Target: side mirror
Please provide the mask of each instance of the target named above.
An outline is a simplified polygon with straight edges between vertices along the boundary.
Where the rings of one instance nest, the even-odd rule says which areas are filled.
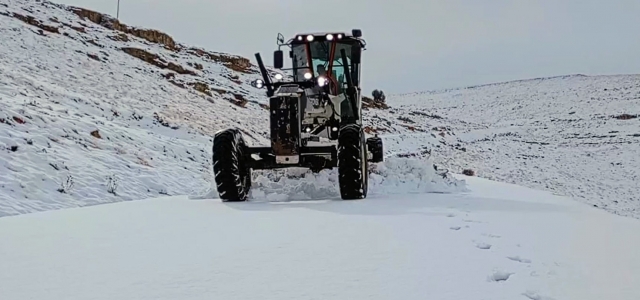
[[[360,64],[361,62],[361,47],[354,45],[351,49],[351,58],[352,62],[356,64]]]
[[[282,44],[284,44],[285,41],[283,40],[285,39],[283,35],[280,33],[278,33],[277,41],[279,45]]]
[[[353,29],[352,32],[352,36],[358,38],[362,36],[362,31],[359,29]]]
[[[283,67],[283,51],[281,50],[278,50],[274,51],[274,68],[278,69],[282,69]]]

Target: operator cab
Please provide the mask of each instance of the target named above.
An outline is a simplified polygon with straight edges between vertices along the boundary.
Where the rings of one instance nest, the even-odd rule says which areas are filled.
[[[291,68],[283,69],[283,52],[279,50],[274,52],[274,68],[291,71],[293,82],[314,81],[320,87],[328,86],[326,90],[330,95],[337,95],[346,91],[348,84],[343,63],[342,53],[345,53],[346,61],[354,86],[359,86],[360,70],[360,54],[365,45],[364,41],[360,37],[362,33],[358,30],[354,30],[351,35],[340,33],[326,33],[298,34],[287,43],[279,43],[279,46],[290,46],[289,56],[291,60]]]
[[[340,32],[298,34],[286,42],[281,34],[278,35],[278,50],[274,51],[274,68],[278,70],[275,74],[269,75],[260,55],[256,52],[256,58],[263,78],[251,83],[258,88],[266,88],[271,107],[282,107],[281,103],[285,97],[294,97],[296,100],[287,106],[294,111],[297,117],[300,131],[302,144],[306,145],[307,141],[325,138],[334,142],[338,137],[338,129],[347,124],[361,124],[361,106],[360,77],[361,53],[366,44],[359,29],[353,29],[350,35]],[[284,54],[281,47],[289,47],[290,67],[284,68]],[[280,120],[281,111],[275,111],[270,115],[273,120]]]

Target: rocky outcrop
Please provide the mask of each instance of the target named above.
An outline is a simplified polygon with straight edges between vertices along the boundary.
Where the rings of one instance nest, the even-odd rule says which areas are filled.
[[[113,29],[129,34],[139,37],[151,42],[165,45],[167,49],[175,51],[178,50],[176,43],[172,37],[165,33],[161,32],[157,30],[149,29],[142,29],[130,27],[115,20],[112,25]]]
[[[185,68],[172,62],[168,62],[161,58],[156,54],[151,53],[146,51],[142,49],[130,47],[126,47],[121,49],[128,54],[163,69],[168,69],[180,74],[196,75],[195,72]]]
[[[115,30],[141,38],[151,42],[164,45],[167,49],[178,52],[182,50],[181,48],[170,35],[154,29],[143,29],[127,26],[111,16],[90,10],[78,7],[71,7],[68,9],[80,17],[89,20],[94,23],[109,29]],[[211,53],[201,49],[193,48],[189,48],[187,51],[200,57],[204,57],[212,61],[221,63],[228,68],[235,71],[245,73],[257,73],[249,59],[243,57],[226,54],[216,53]],[[122,36],[112,37],[112,39],[125,40]],[[197,65],[196,68],[200,69],[202,65]]]
[[[163,44],[168,49],[176,51],[177,49],[176,43],[172,37],[165,33],[151,29],[141,29],[127,26],[126,24],[121,23],[116,19],[105,14],[78,7],[71,7],[68,9],[83,19],[85,18],[96,24],[100,25],[106,28],[123,32],[146,40],[155,43]]]
[[[363,109],[388,109],[389,107],[384,101],[376,100],[370,98],[363,95],[362,100],[362,105]]]
[[[201,49],[195,48],[191,48],[187,50],[190,54],[205,58],[212,61],[221,63],[228,68],[238,72],[247,73],[257,73],[252,67],[253,66],[249,60],[249,59],[243,57],[217,53],[215,54]]]
[[[70,7],[69,10],[76,14],[81,18],[85,18],[89,20],[94,23],[113,30],[112,26],[114,19],[108,16],[101,13],[86,9],[77,7]]]
[[[59,34],[59,28],[55,26],[47,25],[31,16],[18,14],[16,13],[10,13],[11,16],[22,21],[26,23],[37,27],[45,31],[53,33]]]
[[[200,82],[190,82],[192,83],[188,83],[188,85],[193,87],[195,90],[200,92],[209,96],[213,96],[210,90],[209,91],[209,87],[207,84]]]

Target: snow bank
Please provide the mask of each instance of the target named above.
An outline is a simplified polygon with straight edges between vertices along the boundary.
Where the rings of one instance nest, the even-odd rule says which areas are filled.
[[[444,172],[435,170],[432,161],[406,158],[389,158],[383,163],[370,165],[369,190],[369,195],[385,195],[423,193],[452,193],[466,191],[465,181],[457,179]],[[267,201],[271,202],[280,201],[332,199],[340,199],[337,169],[325,170],[315,174],[308,169],[298,168],[254,171],[252,189],[249,197],[251,201]],[[210,192],[203,196],[196,196],[191,199],[210,199],[219,197],[215,189],[215,184],[211,184]]]
[[[410,118],[415,126],[429,122],[436,128],[447,128],[455,134],[446,138],[440,146],[432,148],[432,155],[437,165],[445,167],[458,174],[465,168],[474,170],[477,176],[554,192],[619,215],[640,218],[640,197],[637,184],[640,180],[640,118],[631,117],[640,114],[640,75],[622,75],[618,76],[569,76],[519,81],[437,92],[389,96],[387,102],[397,110],[396,115]]]

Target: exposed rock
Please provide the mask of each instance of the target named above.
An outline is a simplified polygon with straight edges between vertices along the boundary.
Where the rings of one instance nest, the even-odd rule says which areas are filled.
[[[101,61],[98,55],[94,54],[92,54],[88,53],[87,55],[88,57],[97,61]]]
[[[197,74],[193,71],[186,69],[179,65],[169,62],[166,67],[167,68],[180,74],[184,74],[195,75]]]
[[[473,170],[469,169],[464,169],[462,173],[467,176],[475,176],[475,172]]]
[[[365,96],[363,96],[362,99],[362,105],[363,109],[375,108],[376,109],[388,109],[389,107],[385,102],[377,100],[375,100]]]
[[[173,71],[179,74],[183,74],[196,75],[193,71],[186,69],[181,66],[171,62],[167,62],[162,59],[157,55],[138,48],[125,47],[121,49],[128,54],[163,69],[168,69]]]
[[[165,33],[151,29],[143,29],[130,27],[125,24],[121,23],[116,19],[108,15],[78,7],[68,7],[71,11],[82,18],[86,18],[92,22],[109,29],[117,30],[146,40],[155,43],[163,44],[168,49],[174,51],[180,51],[179,46],[172,37]],[[223,65],[232,70],[244,73],[257,73],[249,59],[243,57],[226,54],[208,52],[201,49],[193,48],[189,48],[188,52],[213,61],[222,63]],[[202,64],[196,64],[195,68],[199,70],[203,69]],[[117,39],[123,39],[120,35]],[[112,39],[117,37],[111,37]]]
[[[400,116],[402,117],[398,117],[398,120],[408,123],[414,124],[415,122],[409,118],[408,117],[404,117]]]
[[[240,107],[242,107],[244,108],[248,102],[244,97],[240,94],[233,93],[233,98],[229,97],[226,97],[229,101],[230,102]]]
[[[192,86],[194,89],[209,96],[212,96],[212,94],[209,89],[209,87],[207,84],[200,82],[190,82],[192,83],[188,83],[188,85]]]
[[[21,118],[16,116],[13,116],[13,120],[17,123],[19,124],[23,124],[27,122],[23,121],[25,120]]]
[[[73,26],[69,26],[69,27],[78,32],[85,33],[86,33],[86,31],[84,27]]]
[[[91,135],[92,136],[96,138],[102,139],[102,138],[98,130],[95,130],[90,133]]]
[[[365,133],[369,134],[374,133],[376,132],[374,128],[370,126],[365,126],[364,129]]]
[[[227,93],[227,91],[222,89],[214,88],[212,88],[210,89],[216,92],[221,95],[223,95]]]
[[[425,113],[426,112],[415,111],[410,112],[411,115],[416,115],[425,116],[431,118],[437,119],[441,119],[444,118],[438,115]]]
[[[54,26],[44,24],[40,21],[36,19],[32,16],[27,16],[15,13],[12,13],[12,16],[26,23],[37,27],[45,31],[47,31],[53,33],[59,34],[59,28]]]
[[[638,118],[638,115],[623,114],[616,116],[613,117],[619,120],[629,120],[633,119]]]
[[[234,56],[226,54],[217,53],[215,54],[201,49],[195,48],[189,48],[188,52],[197,56],[206,58],[213,61],[222,63],[223,65],[232,70],[244,73],[258,73],[252,69],[252,65],[249,59],[242,57],[238,56]]]
[[[111,39],[115,41],[119,41],[126,42],[130,41],[128,36],[127,35],[123,33],[120,33],[114,36],[107,36]]]
[[[94,23],[113,30],[112,26],[114,19],[108,16],[101,13],[86,9],[78,7],[69,7],[68,9],[77,15],[82,18],[85,18],[89,20]]]
[[[184,84],[177,82],[174,80],[167,80],[171,83],[176,86],[181,88],[186,89],[186,86]]]
[[[99,44],[94,40],[87,40],[86,42],[94,45],[101,48],[104,48],[104,46],[100,44]]]
[[[86,31],[84,27],[80,26],[74,26],[74,25],[63,22],[61,24],[67,27],[71,28],[76,31],[82,33],[86,33]],[[61,23],[56,19],[55,22],[57,23]]]
[[[113,29],[127,33],[154,43],[157,43],[165,45],[167,49],[175,51],[177,48],[176,44],[173,38],[167,34],[157,30],[149,29],[142,29],[130,27],[115,20],[113,23]]]
[[[121,23],[116,19],[105,14],[78,7],[70,7],[69,9],[74,13],[82,18],[86,18],[92,22],[109,29],[117,30],[146,40],[155,43],[164,44],[168,50],[177,50],[176,44],[172,37],[165,33],[151,29],[141,29],[127,26],[126,24]]]

